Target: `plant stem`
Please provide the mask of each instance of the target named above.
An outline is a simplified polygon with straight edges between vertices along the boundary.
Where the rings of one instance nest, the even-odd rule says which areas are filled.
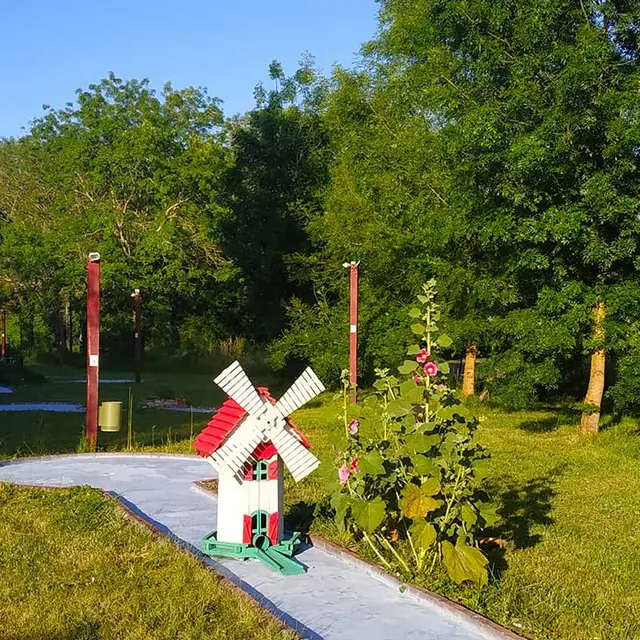
[[[385,544],[400,563],[407,573],[411,572],[407,564],[404,560],[398,553],[391,544],[384,536],[378,535],[378,539],[382,541]]]
[[[388,569],[392,568],[390,564],[381,554],[377,549],[365,531],[363,531],[363,536],[379,559]]]

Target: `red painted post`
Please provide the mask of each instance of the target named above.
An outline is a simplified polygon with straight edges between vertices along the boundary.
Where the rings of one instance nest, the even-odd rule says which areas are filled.
[[[135,324],[134,337],[135,376],[136,383],[141,383],[142,343],[142,336],[141,334],[142,328],[141,299],[140,290],[136,288],[131,296],[134,298],[134,320]]]
[[[0,357],[4,358],[6,355],[6,310],[3,310],[2,313],[1,337]]]
[[[98,419],[99,360],[100,324],[100,253],[90,253],[88,264],[87,297],[87,325],[86,329],[87,359],[87,389],[86,412],[86,439],[92,449],[97,441]]]
[[[358,327],[358,267],[359,263],[353,261],[349,264],[350,268],[350,370],[351,400],[352,404],[356,402],[357,381],[357,363],[358,337],[357,333]]]

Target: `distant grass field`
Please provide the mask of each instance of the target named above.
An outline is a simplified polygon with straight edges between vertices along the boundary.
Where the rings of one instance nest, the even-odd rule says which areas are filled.
[[[97,491],[86,488],[65,489],[50,491],[0,484],[0,640],[164,640],[175,639],[204,640],[293,639],[298,637],[229,583],[201,566],[193,557],[166,540],[159,540],[143,527],[128,521],[120,508]]]

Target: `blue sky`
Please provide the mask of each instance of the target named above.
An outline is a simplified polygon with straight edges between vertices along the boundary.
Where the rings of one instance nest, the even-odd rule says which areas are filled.
[[[227,116],[253,107],[253,88],[258,81],[268,82],[267,67],[272,58],[281,60],[287,74],[293,72],[301,55],[306,51],[315,55],[319,67],[328,73],[335,62],[350,67],[361,44],[375,34],[377,6],[374,0],[186,0],[179,1],[123,0],[0,0],[2,35],[0,39],[0,85],[2,92],[0,111],[0,136],[17,136],[30,120],[42,114],[42,103],[60,107],[75,97],[75,90],[98,81],[112,71],[123,79],[148,77],[156,89],[170,80],[176,89],[191,85],[208,87],[210,95],[222,98]]]

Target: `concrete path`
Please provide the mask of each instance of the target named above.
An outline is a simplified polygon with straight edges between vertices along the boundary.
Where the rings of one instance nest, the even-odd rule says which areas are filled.
[[[506,637],[438,605],[413,598],[353,566],[316,548],[308,548],[296,557],[309,568],[307,574],[296,576],[282,576],[256,561],[206,560],[306,638],[352,640],[464,640]],[[212,477],[212,468],[197,457],[142,454],[86,454],[35,459],[22,459],[0,465],[0,481],[22,484],[60,486],[87,485],[113,492],[126,504],[165,533],[197,553],[202,537],[216,528],[216,499],[193,486],[192,482]]]

